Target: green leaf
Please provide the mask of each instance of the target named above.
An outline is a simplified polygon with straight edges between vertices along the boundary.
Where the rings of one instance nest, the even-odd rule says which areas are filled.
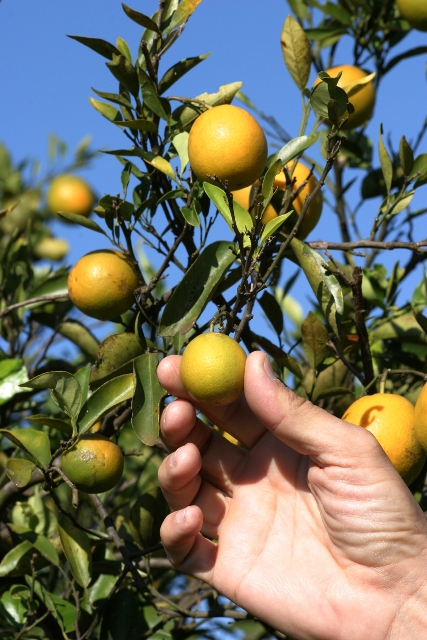
[[[181,166],[180,171],[180,177],[182,176],[189,161],[188,150],[188,144],[189,132],[184,131],[175,135],[172,140],[173,145],[177,152],[179,157]]]
[[[25,390],[21,387],[28,379],[28,375],[27,370],[22,360],[16,359],[6,359],[0,362],[0,405],[4,404],[13,398],[16,394],[21,394]]]
[[[305,4],[304,0],[288,0],[288,3],[295,14],[296,16],[302,20],[306,17],[308,9],[307,5]]]
[[[174,13],[168,28],[168,31],[171,31],[182,24],[189,19],[192,14],[200,3],[202,0],[182,0],[179,5],[177,9]]]
[[[196,227],[200,225],[200,219],[198,214],[193,207],[188,207],[184,206],[181,208],[181,212],[184,218],[188,224],[194,227]]]
[[[420,186],[425,183],[426,179],[427,167],[427,153],[422,153],[415,158],[411,173],[408,179],[413,179],[416,177],[415,187]]]
[[[113,54],[112,61],[106,63],[106,65],[113,75],[125,89],[127,89],[133,96],[137,97],[139,93],[139,84],[138,75],[134,67],[124,55],[117,55]]]
[[[196,96],[196,100],[211,106],[218,106],[224,104],[230,104],[232,100],[243,84],[242,82],[236,82],[220,86],[218,92],[212,94],[204,93]],[[184,106],[181,106],[172,113],[172,118],[180,130],[185,129],[197,118],[204,109],[200,106],[199,102],[192,103],[190,102]]]
[[[389,61],[383,71],[383,75],[389,71],[396,65],[401,61],[408,58],[427,53],[427,46],[419,46],[408,50],[396,56]]]
[[[72,429],[71,425],[64,421],[57,418],[52,418],[39,414],[34,415],[28,416],[28,420],[37,424],[44,425],[57,430],[69,437],[73,436],[72,435]]]
[[[160,640],[160,638],[155,638],[155,633],[146,634],[147,625],[144,619],[140,598],[135,588],[125,587],[115,592],[109,599],[107,607],[103,613],[101,627],[99,636],[99,640],[135,640],[142,637],[150,637],[154,640]]]
[[[233,232],[232,218],[228,203],[227,197],[224,191],[220,188],[204,181],[203,186],[205,192],[214,204]],[[238,230],[243,234],[248,230],[252,229],[254,224],[249,212],[244,209],[238,202],[233,201],[234,216]],[[245,235],[244,240],[245,246],[249,244],[249,239]]]
[[[404,172],[405,176],[410,176],[414,163],[414,157],[413,152],[411,147],[403,135],[400,140],[399,149],[399,157],[401,166]]]
[[[423,331],[427,334],[427,318],[420,312],[413,308],[413,311],[414,317]]]
[[[48,436],[46,433],[29,428],[15,428],[10,430],[4,429],[0,429],[0,434],[6,437],[28,455],[36,464],[42,468],[46,468],[50,461],[51,457],[50,444]]]
[[[147,152],[141,151],[141,157],[158,170],[165,174],[170,178],[176,182],[176,175],[174,170],[171,164],[167,160],[162,157],[151,152]]]
[[[318,318],[310,311],[308,315],[301,326],[302,342],[303,346],[309,365],[312,369],[316,370],[329,354],[329,350],[328,343],[330,339],[329,334],[326,328]]]
[[[292,78],[297,86],[301,91],[306,87],[309,77],[311,65],[311,49],[309,41],[303,29],[293,16],[288,15],[284,23],[281,38],[281,42],[283,57],[287,68]]]
[[[235,259],[234,247],[230,242],[217,241],[206,247],[183,277],[166,305],[161,319],[159,331],[160,337],[173,336],[177,333],[184,334],[191,329],[215,292],[216,287],[222,279],[224,275]]]
[[[59,567],[59,557],[54,547],[47,537],[36,532],[26,527],[15,524],[9,523],[8,527],[24,540],[28,542],[45,558],[52,564]]]
[[[187,58],[178,62],[168,69],[161,79],[158,86],[158,92],[160,96],[166,91],[177,81],[201,62],[210,56],[210,53],[198,56]]]
[[[298,137],[291,140],[278,152],[272,157],[275,159],[277,158],[281,160],[283,166],[291,160],[300,154],[306,149],[316,143],[319,137],[320,133],[318,131],[317,133]]]
[[[131,64],[132,64],[132,55],[129,46],[126,41],[122,38],[117,36],[116,41],[116,45],[122,55],[124,55]]]
[[[160,528],[165,518],[170,512],[168,505],[159,487],[152,487],[142,495],[138,497],[130,511],[130,519],[137,534],[137,540],[144,550],[157,544],[160,540]]]
[[[146,131],[154,133],[157,133],[158,128],[156,124],[152,120],[144,119],[137,119],[133,120],[127,120],[120,122],[116,122],[117,126],[123,128],[127,128],[131,130],[135,130]]]
[[[4,577],[15,570],[18,566],[25,555],[32,549],[32,545],[28,541],[24,541],[19,543],[8,552],[3,557],[0,563],[0,578]]]
[[[118,104],[127,108],[127,109],[131,109],[132,105],[128,98],[124,94],[120,94],[105,92],[98,91],[91,87],[92,91],[98,95],[98,96],[103,98],[111,102]]]
[[[66,516],[62,516],[58,524],[58,531],[65,556],[69,563],[71,571],[75,580],[81,587],[85,588],[89,585],[92,575],[92,564],[91,543],[86,533],[80,529],[74,526]]]
[[[6,473],[9,479],[19,488],[26,487],[31,480],[32,474],[36,466],[34,463],[28,460],[20,458],[11,458],[6,462],[5,467]]]
[[[77,609],[69,602],[47,591],[37,579],[32,585],[31,581],[31,576],[27,576],[26,579],[34,590],[37,597],[44,605],[58,624],[62,632],[64,640],[69,640],[67,633],[73,633],[75,629],[75,622],[78,617]]]
[[[382,124],[380,127],[378,142],[378,149],[381,167],[384,178],[385,185],[388,193],[390,193],[392,183],[393,175],[393,168],[392,161],[382,139]]]
[[[57,213],[59,217],[68,222],[74,223],[96,232],[104,235],[108,237],[106,233],[95,221],[90,218],[74,213],[58,211]]]
[[[415,194],[415,190],[411,190],[413,191],[408,192],[401,197],[398,197],[390,212],[392,215],[396,215],[408,207],[412,200]]]
[[[302,268],[313,291],[321,307],[323,313],[327,321],[336,335],[339,336],[339,324],[344,308],[344,303],[342,290],[338,281],[334,275],[328,273],[324,258],[307,245],[295,238],[291,239],[291,247],[299,263]]]
[[[133,21],[137,24],[144,27],[144,28],[149,29],[157,33],[161,33],[160,32],[157,25],[152,19],[145,15],[133,9],[122,3],[122,7],[127,16]]]
[[[0,599],[1,610],[3,619],[7,620],[8,624],[19,628],[23,625],[29,612],[29,603],[26,599],[20,598],[18,594],[15,595],[13,592],[16,588],[21,589],[26,588],[21,585],[17,585],[10,588],[9,591],[4,591]]]
[[[166,391],[159,382],[157,378],[156,372],[158,364],[158,353],[147,353],[135,358],[134,363],[135,393],[132,402],[132,426],[139,439],[146,445],[153,446],[158,438],[159,430],[159,425],[160,405],[162,398],[166,396]]]
[[[118,371],[121,374],[128,374],[133,372],[133,368],[132,364],[133,360],[144,352],[145,348],[136,334],[125,332],[119,334],[111,335],[104,340],[99,347],[97,358],[90,372],[90,384],[92,389],[96,389],[109,380],[118,376]]]
[[[267,239],[273,235],[292,214],[294,210],[292,210],[269,221],[265,226],[261,234],[260,241],[260,248],[264,244]]]
[[[55,317],[48,313],[36,314],[37,321],[52,328],[58,333],[72,342],[80,348],[90,361],[94,361],[97,356],[99,346],[98,342],[91,332],[79,321],[70,319],[62,322],[58,325]]]
[[[328,107],[330,100],[334,100],[337,104],[337,111],[340,118],[346,112],[348,99],[344,90],[337,86],[338,78],[333,78],[324,72],[318,74],[322,81],[311,90],[310,98],[310,102],[313,109],[318,116],[327,120],[329,116],[329,111]]]
[[[271,323],[278,336],[280,336],[283,330],[283,317],[282,310],[279,304],[276,299],[272,294],[267,291],[265,291],[262,296],[258,300],[260,305],[268,319]]]
[[[274,187],[274,181],[276,177],[282,170],[283,165],[281,159],[279,158],[272,163],[267,171],[263,180],[262,187],[262,194],[264,198],[263,206],[266,207],[271,199],[273,195]]]
[[[159,117],[167,121],[170,116],[170,104],[166,99],[159,97],[156,85],[144,70],[140,67],[138,67],[138,77],[141,87],[144,104]]]
[[[118,376],[107,382],[100,387],[90,396],[85,404],[82,408],[79,418],[79,433],[83,434],[89,430],[93,425],[114,407],[131,398],[134,392],[134,382],[132,373]]]
[[[59,371],[57,372],[51,372],[42,374],[30,380],[26,385],[30,388],[39,390],[48,389],[53,400],[72,420],[76,419],[80,411],[82,402],[82,393],[80,385],[73,375],[65,371]]]
[[[124,120],[119,110],[113,106],[109,104],[95,99],[91,97],[89,99],[90,104],[103,116],[107,119],[112,122],[118,122]]]
[[[104,57],[111,60],[114,54],[118,55],[120,52],[116,47],[103,39],[87,37],[79,36],[68,35],[68,37],[77,41],[93,50]]]

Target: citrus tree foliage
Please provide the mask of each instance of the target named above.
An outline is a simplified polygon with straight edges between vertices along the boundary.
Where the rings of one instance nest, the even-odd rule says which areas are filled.
[[[425,127],[420,121],[420,135],[411,143],[402,135],[398,149],[391,148],[385,131],[370,140],[363,129],[340,131],[352,109],[352,98],[371,80],[379,91],[385,74],[399,74],[399,61],[427,52],[427,46],[393,54],[409,29],[392,0],[341,0],[322,4],[313,0],[289,0],[289,15],[283,14],[282,46],[284,63],[302,98],[301,126],[294,138],[286,134],[280,123],[258,111],[238,80],[211,93],[185,97],[174,96],[174,83],[206,59],[206,53],[162,67],[162,56],[180,36],[200,0],[162,0],[151,18],[123,4],[127,18],[141,26],[141,42],[129,44],[119,37],[114,45],[100,38],[70,36],[96,53],[112,73],[110,86],[96,88],[89,102],[113,126],[123,130],[123,147],[106,151],[120,161],[122,193],[101,197],[91,218],[61,213],[69,223],[82,225],[82,234],[104,234],[106,246],[121,249],[138,268],[139,286],[132,309],[103,327],[108,336],[101,344],[69,301],[66,283],[69,267],[52,263],[67,251],[48,254],[41,241],[51,237],[49,214],[44,207],[45,190],[57,169],[42,178],[26,162],[15,166],[7,149],[0,147],[0,333],[1,532],[0,547],[0,625],[2,638],[118,639],[211,637],[214,628],[228,623],[227,630],[253,638],[271,637],[274,632],[200,582],[174,573],[159,543],[159,527],[168,510],[157,485],[157,469],[166,452],[159,438],[159,415],[167,395],[155,377],[157,364],[166,354],[180,354],[189,340],[213,326],[240,341],[248,353],[259,348],[268,354],[277,373],[295,392],[340,417],[356,397],[385,389],[415,401],[426,373],[427,288],[423,267],[427,249],[426,237],[417,234],[427,210],[411,207],[413,196],[427,182],[427,153],[422,153]],[[201,183],[190,173],[187,146],[191,125],[203,110],[234,101],[242,103],[264,124],[273,150],[252,196],[251,212],[234,202],[225,182]],[[118,443],[125,456],[125,472],[116,487],[101,496],[78,492],[60,468],[61,452],[88,431],[98,431]],[[316,171],[320,181],[298,216],[292,213],[291,176],[277,217],[263,226],[262,214],[276,194],[275,176],[301,158]],[[342,238],[301,242],[296,235],[312,198],[321,190]],[[347,63],[369,68],[374,75],[341,89],[325,68],[333,66],[336,45],[344,35],[352,38],[354,58]],[[294,293],[297,277],[312,289],[312,308],[304,319]],[[357,211],[368,203],[370,228],[365,235],[359,233]],[[92,156],[83,143],[67,170],[81,166]],[[220,240],[211,233],[220,215],[229,226]],[[73,345],[73,359],[59,359],[61,340]],[[269,331],[255,331],[253,319],[262,316],[268,320]],[[158,253],[151,264],[137,248],[142,244]],[[399,249],[400,260],[386,269],[384,256]],[[407,278],[417,268],[419,285],[412,291],[406,286]],[[355,184],[361,202],[350,205],[346,197]],[[321,80],[314,90],[307,86],[313,67]],[[423,473],[411,488],[419,501],[424,479]],[[284,220],[293,222],[292,232],[281,231]],[[379,165],[372,163],[372,148],[378,148]],[[39,266],[40,258],[52,260],[49,268]],[[63,144],[53,140],[53,151],[63,151]]]

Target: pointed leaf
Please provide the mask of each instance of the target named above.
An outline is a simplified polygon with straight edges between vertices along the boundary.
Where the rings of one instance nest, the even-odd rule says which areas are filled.
[[[64,553],[70,566],[71,571],[75,580],[81,587],[85,588],[90,584],[92,573],[92,564],[91,543],[86,533],[73,525],[67,517],[62,516],[58,524],[58,531]]]
[[[260,239],[260,248],[269,237],[273,236],[276,231],[277,231],[293,212],[293,209],[284,214],[276,217],[268,222],[265,226],[262,232]]]
[[[149,29],[156,32],[156,33],[160,33],[157,24],[152,19],[122,3],[122,7],[127,16],[133,21],[137,24],[144,27],[144,28]]]
[[[120,105],[130,109],[132,108],[132,105],[128,98],[124,95],[115,93],[105,92],[98,91],[91,87],[92,91],[98,95],[98,96],[103,98],[109,101]]]
[[[166,91],[177,81],[202,61],[209,57],[211,53],[185,59],[178,62],[168,69],[161,79],[158,86],[158,92],[160,96]]]
[[[382,171],[386,188],[388,193],[390,193],[392,183],[393,175],[393,168],[392,161],[382,139],[382,125],[380,125],[380,129],[378,141],[378,149],[381,166]]]
[[[151,152],[146,152],[142,151],[140,156],[150,164],[176,182],[176,175],[174,170],[171,164],[167,160],[162,157]]]
[[[139,93],[139,82],[137,73],[134,67],[124,55],[114,55],[111,62],[106,63],[106,65],[113,75],[125,89],[129,91],[133,96],[137,97]]]
[[[89,99],[90,104],[103,116],[107,119],[112,122],[118,122],[124,120],[119,110],[114,107],[114,106],[104,102],[95,99],[91,97]]]
[[[232,231],[234,232],[232,222],[232,218],[228,203],[227,197],[224,191],[220,188],[204,181],[203,186],[205,192],[217,208],[220,213],[224,218]],[[253,221],[248,211],[241,206],[237,201],[233,201],[234,216],[238,230],[242,233],[253,228]],[[244,239],[244,244],[247,245],[250,241],[246,236]]]
[[[288,15],[285,21],[281,36],[281,43],[284,60],[287,68],[290,74],[297,86],[301,91],[306,87],[310,73],[311,63],[311,49],[309,41],[303,29],[293,16]]]
[[[413,310],[414,316],[419,325],[426,334],[427,334],[427,319],[422,313],[418,311],[413,308]]]
[[[395,215],[399,213],[408,207],[412,200],[415,194],[415,190],[413,190],[406,193],[403,197],[399,197],[396,201],[392,208],[390,214]]]
[[[276,154],[273,158],[277,158],[281,160],[283,166],[300,154],[306,149],[316,143],[319,137],[320,133],[318,131],[317,133],[298,137],[291,140]]]
[[[411,147],[403,135],[400,140],[399,151],[399,157],[401,166],[404,172],[405,176],[410,176],[414,163],[414,157],[413,152]]]
[[[338,281],[334,275],[328,273],[324,258],[307,245],[295,238],[291,240],[291,246],[298,261],[303,270],[312,289],[320,305],[324,315],[327,321],[336,335],[339,336],[339,327],[340,319],[344,309],[344,303],[342,290]]]
[[[117,377],[119,369],[122,374],[133,372],[132,362],[135,358],[143,353],[145,349],[138,336],[133,333],[124,332],[107,337],[100,345],[96,361],[90,371],[90,384],[92,389],[95,389],[112,378]],[[122,370],[126,366],[126,371]]]
[[[30,380],[26,385],[31,388],[40,390],[45,389],[49,389],[52,398],[57,405],[72,419],[76,419],[81,409],[82,395],[81,388],[78,382],[71,373],[63,371],[59,371],[42,374]]]
[[[15,395],[20,394],[24,391],[23,385],[28,379],[28,375],[26,367],[21,359],[7,359],[0,362],[0,405],[4,404],[13,398]]]
[[[59,566],[59,558],[55,548],[46,536],[39,534],[28,528],[16,524],[8,523],[9,528],[22,538],[24,540],[28,542],[45,558],[51,563],[56,566]]]
[[[71,425],[64,421],[56,418],[52,418],[39,414],[35,414],[37,415],[28,416],[28,420],[37,424],[44,425],[57,430],[69,437],[73,436],[72,435],[72,429]]]
[[[329,334],[326,328],[318,318],[310,311],[307,317],[304,321],[301,326],[302,342],[305,353],[310,367],[315,370],[322,363],[329,353],[328,343],[330,339]]]
[[[231,243],[218,241],[206,247],[186,273],[169,300],[162,315],[159,331],[160,336],[173,336],[177,333],[184,334],[190,330],[215,292],[216,287],[222,279],[224,275],[235,259],[234,247]]]
[[[91,426],[100,419],[114,407],[131,398],[134,392],[134,382],[132,374],[125,374],[112,379],[101,386],[90,396],[85,404],[82,408],[79,420],[79,433],[83,434],[89,430]]]
[[[18,566],[23,557],[32,549],[32,545],[28,541],[24,541],[19,543],[14,547],[7,553],[3,557],[0,563],[0,578],[4,577],[15,570]]]
[[[188,20],[199,4],[200,4],[201,0],[182,0],[179,5],[177,9],[174,13],[168,28],[168,32],[172,30],[179,26],[187,20]]]
[[[104,57],[111,60],[114,54],[118,55],[120,52],[116,47],[103,39],[87,37],[79,36],[68,35],[69,38],[73,39],[90,48]]]
[[[25,487],[31,481],[32,473],[36,466],[34,463],[28,460],[20,458],[11,458],[6,462],[5,467],[6,473],[9,479],[19,488]]]
[[[408,58],[427,53],[427,46],[419,46],[408,50],[396,56],[389,61],[383,71],[383,75],[389,71],[397,64],[401,61]]]
[[[258,300],[265,314],[272,325],[279,337],[283,330],[283,317],[282,310],[279,304],[276,299],[272,294],[267,291],[266,290]]]
[[[47,591],[37,579],[34,583],[29,582],[31,580],[31,576],[27,576],[26,578],[30,585],[37,597],[44,605],[58,624],[62,632],[64,640],[69,640],[67,633],[73,633],[75,629],[75,622],[78,617],[76,607],[69,602]]]
[[[134,120],[127,120],[120,122],[116,122],[116,125],[122,128],[127,128],[131,130],[137,130],[146,131],[154,133],[157,133],[158,128],[156,124],[152,120],[144,119],[138,119]]]
[[[149,446],[153,446],[158,438],[159,432],[159,425],[160,405],[162,398],[166,396],[166,391],[159,382],[157,378],[156,371],[158,364],[158,353],[147,353],[137,357],[134,361],[135,393],[132,402],[132,426],[135,432],[142,442]]]
[[[195,211],[193,207],[188,207],[184,206],[181,208],[181,212],[184,218],[188,224],[195,227],[200,225],[200,218],[196,211]]]
[[[180,176],[182,176],[189,161],[188,150],[188,143],[189,133],[185,131],[179,133],[173,137],[172,142],[178,154],[180,161],[181,165],[180,172]]]
[[[196,100],[211,106],[218,106],[224,104],[230,104],[237,92],[239,91],[243,84],[242,82],[236,82],[220,86],[219,91],[212,94],[204,93],[200,95],[196,96]],[[172,115],[173,119],[177,124],[180,130],[188,127],[200,114],[203,109],[199,103],[191,103],[191,100],[188,105],[182,106],[175,110]]]
[[[264,198],[263,206],[266,207],[271,199],[273,194],[274,186],[274,181],[276,177],[282,171],[283,165],[280,157],[272,163],[267,171],[263,180],[262,187],[262,194]]]
[[[165,518],[171,512],[160,488],[156,486],[151,488],[137,499],[130,511],[130,519],[138,535],[138,541],[142,548],[149,548],[160,542],[160,528]]]
[[[329,116],[328,105],[330,100],[334,100],[337,104],[338,115],[341,116],[347,111],[347,95],[344,90],[336,85],[339,78],[330,78],[324,71],[318,74],[323,80],[313,88],[310,95],[310,102],[313,109],[319,117],[327,119]]]
[[[170,104],[166,99],[159,97],[156,85],[144,70],[140,67],[138,67],[138,74],[139,82],[141,86],[144,104],[159,117],[167,121],[170,115]]]
[[[74,213],[58,211],[60,212],[57,212],[58,216],[64,220],[77,224],[84,227],[102,234],[108,237],[105,231],[93,220],[84,216]]]
[[[36,464],[42,468],[46,468],[50,461],[51,457],[50,442],[47,434],[46,433],[29,428],[15,428],[10,430],[4,429],[0,429],[0,434],[6,437],[28,455]]]

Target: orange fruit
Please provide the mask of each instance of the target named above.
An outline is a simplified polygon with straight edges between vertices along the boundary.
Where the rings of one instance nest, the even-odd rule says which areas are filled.
[[[81,436],[79,440],[62,454],[61,465],[62,470],[71,482],[81,491],[87,493],[101,493],[112,489],[121,478],[124,466],[123,454],[118,446],[106,437],[96,434],[86,434]]]
[[[427,452],[427,382],[423,387],[415,405],[415,432],[418,439],[423,449]]]
[[[402,17],[409,22],[414,29],[422,31],[427,31],[427,0],[396,0],[396,4]]]
[[[76,264],[71,271],[68,278],[68,290],[70,298],[77,308],[88,316],[101,320],[109,320],[122,314],[131,307],[135,299],[134,293],[139,284],[137,275],[133,267],[124,254],[119,251],[106,249],[91,252],[82,257]]]
[[[308,178],[311,170],[301,162],[297,162],[292,178],[294,181],[293,192],[297,191],[301,184],[308,179],[308,182],[292,202],[289,206],[300,216],[306,197],[312,193],[318,182],[313,174]],[[315,227],[319,220],[322,212],[323,202],[323,197],[320,190],[315,196],[308,209],[305,215],[296,237],[303,241]],[[267,207],[263,214],[261,221],[264,224],[277,217],[283,196],[283,192],[286,187],[286,180],[284,172],[277,175],[274,182],[275,187],[279,190],[273,197],[273,201]],[[247,187],[233,192],[234,199],[245,208],[249,210],[251,187]],[[283,231],[288,234],[294,225],[290,222],[286,222],[282,227]],[[292,165],[288,164],[286,168],[290,169]]]
[[[37,258],[56,261],[62,260],[69,251],[69,244],[65,239],[49,237],[50,236],[45,236],[33,245],[33,253]]]
[[[239,397],[243,391],[246,354],[242,347],[234,340],[225,334],[210,332],[196,337],[188,345],[184,351],[181,361],[180,371],[183,384],[188,393],[198,402],[207,404],[224,405],[231,403]]]
[[[357,128],[371,118],[375,103],[375,87],[372,81],[365,85],[356,93],[349,98],[349,102],[353,105],[355,110],[342,127],[343,130],[349,130]],[[338,65],[325,70],[332,77],[336,77],[339,72],[343,72],[337,86],[345,90],[347,87],[369,75],[367,72],[355,66],[349,65]],[[322,81],[318,77],[313,85],[315,86]],[[347,111],[343,116],[346,117]]]
[[[92,211],[94,203],[94,196],[90,187],[84,180],[77,176],[70,174],[63,174],[56,177],[51,181],[47,194],[47,204],[50,211],[56,213],[60,211],[69,213],[73,213],[88,217]]]
[[[341,419],[351,423],[365,428],[373,434],[385,452],[396,469],[407,484],[411,484],[419,474],[425,461],[425,455],[416,436],[414,421],[415,410],[413,405],[406,399],[400,396],[386,393],[379,393],[368,396],[364,396],[355,401],[345,412]]]
[[[216,175],[224,183],[227,179],[230,191],[246,187],[254,183],[259,177],[264,169],[267,158],[267,143],[263,130],[255,119],[243,109],[232,105],[222,105],[206,110],[196,119],[190,131],[188,143],[188,151],[191,168],[199,180],[216,184],[210,176]]]

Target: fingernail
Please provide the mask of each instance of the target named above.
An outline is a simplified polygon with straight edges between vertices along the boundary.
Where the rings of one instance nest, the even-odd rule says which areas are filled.
[[[177,465],[177,459],[176,452],[173,452],[170,457],[169,459],[169,463],[171,467],[176,467]]]
[[[267,376],[273,380],[277,380],[277,377],[274,372],[270,361],[268,357],[266,355],[264,362],[264,369]]]
[[[185,519],[186,513],[186,509],[184,509],[177,512],[176,513],[175,517],[178,524],[182,524]]]

